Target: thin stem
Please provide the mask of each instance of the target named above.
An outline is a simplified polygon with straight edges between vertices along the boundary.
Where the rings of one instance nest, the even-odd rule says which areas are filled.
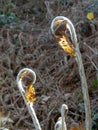
[[[75,58],[78,66],[79,72],[81,83],[83,96],[84,100],[85,110],[85,118],[86,130],[91,130],[92,126],[91,111],[90,106],[90,102],[88,88],[86,77],[84,69],[84,67],[81,54],[80,52],[79,45],[77,42],[76,32],[75,31],[74,26],[73,26],[72,26],[71,30],[73,33],[73,38],[74,40],[73,41],[75,45]],[[74,25],[71,23],[70,25],[71,27],[71,24]]]
[[[54,26],[55,22],[59,20],[59,21],[63,22],[61,21],[65,21],[66,23],[66,25],[65,25],[68,30],[69,30],[71,37],[71,39],[73,43],[75,46],[75,58],[78,65],[79,72],[81,81],[82,91],[84,100],[85,110],[85,120],[86,130],[91,130],[92,123],[91,116],[90,101],[89,97],[88,88],[87,82],[84,69],[83,63],[81,55],[79,48],[79,44],[77,42],[77,37],[74,26],[71,21],[67,18],[63,16],[56,16],[58,17],[54,18],[51,24],[51,30],[53,35],[55,36]]]
[[[92,60],[92,58],[91,57],[87,55],[87,56],[96,70],[98,71],[98,68]]]
[[[59,117],[55,125],[55,130],[67,130],[67,126],[65,121],[65,117],[68,111],[68,106],[65,104],[63,104],[61,108],[61,117]]]
[[[67,126],[65,121],[65,117],[67,114],[68,110],[68,106],[65,104],[63,104],[61,108],[61,112],[62,122],[62,130],[67,130]]]
[[[41,128],[37,117],[35,111],[33,107],[33,103],[31,103],[29,104],[30,110],[29,108],[31,116],[35,126],[36,126],[36,130],[41,130]]]
[[[23,69],[18,73],[17,78],[17,83],[19,90],[21,94],[28,109],[30,115],[31,115],[34,125],[36,129],[37,130],[41,130],[41,128],[38,120],[35,112],[33,107],[33,103],[32,102],[28,103],[30,102],[27,102],[25,95],[24,85],[26,87],[23,83],[22,80],[22,78],[20,78],[22,74],[23,71],[24,73],[24,71],[32,73],[33,77],[34,75],[33,83],[35,83],[36,79],[36,77],[35,72],[34,72],[31,70],[27,68],[26,68],[24,69]]]
[[[82,61],[81,54],[78,48],[77,47],[76,56],[76,60],[78,65],[79,71],[79,72],[81,79],[82,91],[84,100],[85,110],[85,118],[86,130],[91,130],[92,124],[91,116],[90,101],[89,96],[87,83],[85,74],[84,69],[83,62]]]

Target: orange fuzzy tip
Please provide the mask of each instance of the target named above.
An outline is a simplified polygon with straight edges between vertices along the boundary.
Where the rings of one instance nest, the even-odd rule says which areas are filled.
[[[23,79],[25,77],[23,76],[29,73],[26,71],[25,71],[21,73],[23,74],[20,76],[20,79]]]
[[[35,90],[33,86],[31,85],[27,86],[27,88],[25,94],[25,95],[27,102],[32,102],[36,101]]]
[[[61,23],[63,21],[61,20],[56,20],[54,24],[55,25],[57,25]]]
[[[65,35],[62,35],[62,37],[58,37],[57,40],[59,44],[64,50],[65,51],[71,56],[75,56],[74,46],[68,39]]]

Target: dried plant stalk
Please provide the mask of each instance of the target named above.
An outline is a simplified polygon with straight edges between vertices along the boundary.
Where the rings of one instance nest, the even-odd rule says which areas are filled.
[[[67,18],[63,16],[56,16],[58,17],[54,18],[51,24],[51,30],[54,36],[57,37],[57,36],[54,30],[54,26],[56,29],[56,24],[61,24],[59,23],[65,22],[65,27],[66,25],[65,29],[63,26],[63,30],[60,34],[59,32],[60,35],[58,36],[60,37],[65,34],[66,37],[66,30],[67,28],[70,33],[72,42],[74,48],[71,49],[75,50],[75,52],[74,56],[78,65],[79,72],[81,81],[82,91],[84,100],[85,110],[85,120],[86,130],[91,130],[92,124],[91,116],[90,101],[89,97],[88,88],[87,82],[84,69],[83,63],[81,55],[79,48],[79,44],[77,42],[77,38],[76,34],[75,29],[71,21]],[[72,56],[70,52],[69,54]],[[70,44],[69,45],[71,48]],[[61,29],[60,30],[61,32]],[[66,49],[65,50],[66,52]],[[67,52],[68,54],[68,51]]]

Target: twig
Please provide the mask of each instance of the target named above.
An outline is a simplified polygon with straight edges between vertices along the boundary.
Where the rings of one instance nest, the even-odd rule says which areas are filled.
[[[87,46],[94,54],[98,55],[98,52],[93,49],[88,45],[84,42],[83,44]]]
[[[47,9],[48,14],[47,15],[52,19],[53,18],[52,9],[50,7],[50,2],[46,1],[45,0],[45,4]]]
[[[88,54],[87,56],[96,70],[98,71],[98,68],[92,60],[90,56],[89,58]]]

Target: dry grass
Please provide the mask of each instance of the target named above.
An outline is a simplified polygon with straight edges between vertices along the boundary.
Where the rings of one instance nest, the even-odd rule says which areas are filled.
[[[85,34],[81,29],[85,24],[86,14],[86,10],[91,4],[90,0],[86,2],[82,1],[73,0],[75,1],[70,0],[66,3],[62,3],[58,0],[58,2],[56,1],[46,1],[46,13],[44,13],[44,19],[40,20],[38,19],[40,16],[36,14],[28,14],[28,18],[24,21],[21,20],[16,26],[11,25],[7,26],[3,26],[0,30],[0,91],[0,112],[5,116],[9,115],[9,116],[15,123],[9,124],[4,125],[11,130],[31,130],[34,126],[32,123],[31,118],[29,114],[17,87],[16,82],[16,77],[20,69],[27,67],[32,69],[36,72],[37,78],[35,85],[37,100],[34,104],[34,107],[43,130],[53,130],[55,123],[60,115],[60,110],[61,104],[66,103],[69,107],[69,111],[67,119],[68,129],[73,121],[80,122],[84,121],[84,111],[79,109],[79,105],[83,102],[81,91],[80,82],[77,66],[74,59],[67,55],[58,45],[52,35],[50,31],[50,25],[52,18],[58,15],[63,15],[71,19],[75,26],[77,31],[78,39],[80,44],[80,48],[82,55],[88,83],[89,87],[91,106],[92,110],[98,107],[98,100],[97,96],[98,92],[98,88],[96,89],[92,88],[92,81],[98,79],[98,60],[97,62],[98,56],[98,20],[96,14],[94,19],[88,22],[89,26]],[[95,11],[94,8],[91,10]],[[25,14],[23,17],[25,18]],[[32,22],[28,22],[31,20]]]

